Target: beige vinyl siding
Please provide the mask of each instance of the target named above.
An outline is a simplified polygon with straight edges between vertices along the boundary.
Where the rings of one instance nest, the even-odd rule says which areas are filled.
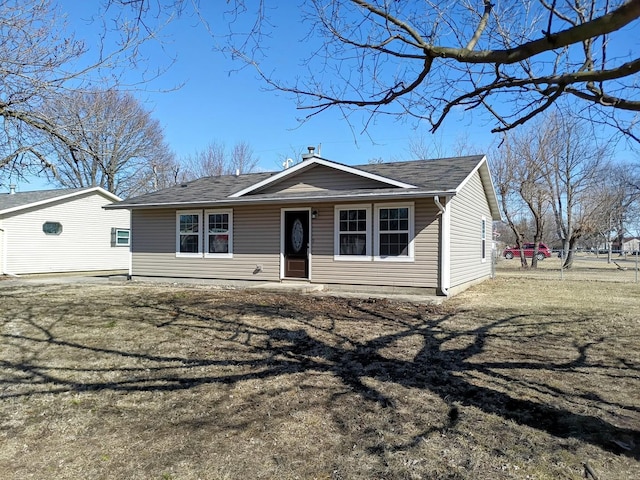
[[[274,281],[280,281],[280,248],[281,214],[282,208],[310,208],[317,212],[317,218],[311,220],[311,282],[318,283],[365,285],[403,286],[435,288],[437,284],[438,266],[438,213],[432,199],[415,201],[415,262],[370,261],[366,262],[340,261],[334,259],[334,204],[318,204],[233,207],[233,258],[176,257],[176,209],[148,210],[134,210],[132,218],[132,233],[133,275],[187,278]],[[262,266],[262,272],[255,272],[257,264]]]
[[[129,264],[129,247],[111,247],[111,228],[129,229],[129,212],[125,210],[104,210],[103,206],[113,202],[99,193],[92,193],[20,211],[8,215],[3,220],[5,255],[4,272],[14,274],[107,270],[118,270],[127,269]],[[42,229],[44,222],[59,222],[63,227],[60,235],[46,235]]]
[[[254,193],[266,194],[267,193],[296,193],[323,190],[343,190],[379,188],[388,188],[391,186],[377,181],[324,166],[319,165],[301,173],[286,178],[277,184],[268,186],[264,189]]]
[[[132,249],[132,274],[138,276],[157,276],[187,278],[275,281],[279,280],[280,242],[280,207],[265,207],[244,206],[233,208],[233,258],[176,257],[176,209],[150,210],[134,210],[132,217],[133,244]],[[258,272],[257,266],[263,267]]]
[[[453,198],[448,206],[450,210],[451,233],[450,240],[450,261],[451,287],[455,287],[487,277],[491,275],[491,248],[492,218],[479,174],[476,172],[464,186],[462,190]],[[486,221],[485,227],[486,233],[485,262],[482,261],[481,248],[481,224],[483,217]]]
[[[411,287],[436,288],[438,277],[438,234],[439,230],[438,211],[432,199],[418,199],[414,204],[415,229],[414,262],[401,262],[368,260],[364,261],[347,261],[334,259],[334,204],[317,208],[318,216],[313,220],[312,261],[312,280],[316,283],[363,285],[404,286]],[[385,205],[393,205],[395,202],[384,202]],[[370,211],[374,215],[374,202]],[[341,206],[349,203],[340,203]],[[407,203],[397,202],[402,205]]]

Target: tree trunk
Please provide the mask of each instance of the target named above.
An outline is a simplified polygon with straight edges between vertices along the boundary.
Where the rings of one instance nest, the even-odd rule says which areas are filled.
[[[566,252],[566,257],[563,266],[564,269],[571,269],[572,267],[573,262],[574,258],[574,251],[576,243],[577,243],[578,237],[573,237],[569,239],[568,245],[568,249]]]

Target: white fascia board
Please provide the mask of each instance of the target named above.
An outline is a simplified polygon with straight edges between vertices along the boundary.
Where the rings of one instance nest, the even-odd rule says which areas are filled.
[[[324,196],[305,195],[285,197],[277,197],[257,199],[250,197],[198,202],[168,202],[148,204],[113,204],[103,207],[109,209],[126,209],[135,210],[165,208],[217,208],[247,205],[263,205],[296,203],[301,204],[314,202],[319,203],[358,201],[383,200],[387,201],[402,200],[408,198],[430,198],[437,196],[449,198],[456,195],[455,190],[440,191],[428,191],[407,189],[391,193],[384,193],[370,192],[358,194],[351,194]]]
[[[86,189],[81,190],[63,195],[51,197],[47,199],[42,200],[2,210],[1,209],[0,214],[6,214],[11,213],[25,209],[32,208],[67,199],[93,192],[101,194],[114,202],[117,202],[123,200],[121,198],[112,193],[107,191],[100,187],[91,187]]]
[[[287,177],[316,165],[321,165],[348,173],[377,181],[393,186],[401,188],[417,188],[416,186],[364,171],[341,164],[325,160],[319,157],[315,157],[306,160],[288,169],[284,170],[273,176],[244,189],[229,196],[229,198],[237,198],[259,189],[265,186],[279,182],[283,178]]]

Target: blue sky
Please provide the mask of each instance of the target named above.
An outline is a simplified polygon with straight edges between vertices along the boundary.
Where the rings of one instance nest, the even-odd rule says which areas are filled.
[[[338,110],[326,111],[302,123],[298,120],[305,116],[305,112],[298,110],[292,97],[282,92],[267,91],[264,82],[251,67],[236,71],[242,64],[230,60],[213,50],[214,40],[193,18],[184,17],[173,22],[165,33],[168,37],[164,45],[167,55],[175,55],[177,61],[160,82],[165,88],[184,82],[184,86],[176,91],[161,93],[147,93],[147,105],[162,123],[168,141],[178,155],[193,153],[213,141],[223,142],[230,146],[239,141],[248,141],[261,160],[260,166],[266,170],[281,169],[282,158],[306,150],[307,145],[321,146],[323,157],[349,164],[362,164],[375,157],[391,160],[410,159],[408,149],[410,139],[423,136],[426,141],[438,142],[439,147],[452,146],[459,136],[471,136],[475,143],[485,144],[478,149],[485,150],[489,143],[489,126],[479,127],[473,124],[471,116],[461,118],[433,136],[426,131],[427,126],[417,130],[414,125],[398,122],[389,118],[379,118],[363,133],[361,117],[355,114],[351,126],[342,118]],[[299,60],[308,54],[308,45],[297,41],[304,33],[296,15],[289,23],[291,30],[277,38],[278,46],[269,51],[269,65],[274,66],[279,77],[295,76]],[[167,61],[169,57],[158,54],[158,62]],[[286,9],[278,14],[287,15]],[[280,19],[279,24],[288,23]]]
[[[378,117],[362,132],[363,119],[358,113],[352,116],[351,126],[341,117],[339,110],[328,110],[301,124],[298,120],[306,114],[296,109],[295,100],[286,94],[265,90],[265,83],[249,68],[234,72],[240,65],[213,50],[214,41],[196,19],[187,16],[174,20],[163,32],[163,41],[148,45],[149,67],[166,66],[175,58],[175,62],[163,76],[133,92],[162,125],[166,140],[179,158],[203,149],[211,142],[224,143],[229,148],[239,141],[246,141],[252,146],[261,170],[280,170],[284,159],[306,151],[307,146],[321,146],[322,157],[351,165],[362,164],[373,158],[382,158],[386,161],[410,160],[409,143],[422,137],[424,143],[433,145],[433,156],[455,155],[456,144],[462,141],[473,146],[473,153],[484,153],[497,138],[489,132],[493,125],[477,113],[456,110],[434,136],[429,133],[427,124],[418,127],[386,117]],[[295,77],[299,62],[309,52],[309,45],[298,41],[305,34],[294,9],[292,18],[286,18],[292,8],[278,10],[279,25],[287,25],[287,32],[280,31],[274,41],[274,47],[268,52],[270,65],[280,77]],[[68,17],[69,28],[91,48],[96,48],[99,26],[85,21],[96,12],[97,1],[79,2],[72,0],[59,0],[58,4]],[[28,185],[19,185],[21,191],[53,187],[35,177]],[[205,6],[207,18],[220,19],[217,6]],[[131,71],[128,75],[132,83],[138,79],[142,71]]]

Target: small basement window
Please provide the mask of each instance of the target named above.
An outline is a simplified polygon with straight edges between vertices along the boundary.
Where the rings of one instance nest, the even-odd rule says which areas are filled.
[[[42,227],[43,232],[47,235],[59,235],[61,234],[63,229],[61,223],[57,222],[45,222]]]
[[[112,246],[117,246],[115,247],[121,246],[126,247],[130,246],[130,229],[124,229],[112,228]]]

